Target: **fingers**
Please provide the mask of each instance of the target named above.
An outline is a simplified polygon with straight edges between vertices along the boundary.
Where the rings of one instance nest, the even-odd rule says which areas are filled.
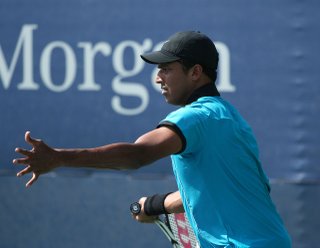
[[[15,152],[20,153],[26,156],[29,156],[33,153],[31,151],[24,149],[20,148],[16,148],[15,151]]]
[[[20,177],[31,172],[32,172],[32,170],[31,166],[29,166],[19,172],[17,174],[18,177]]]
[[[30,135],[30,131],[25,132],[25,141],[33,147],[33,149],[32,150],[28,150],[20,148],[15,148],[15,152],[19,153],[25,156],[25,158],[18,158],[13,160],[13,164],[25,164],[26,166],[27,167],[17,173],[17,176],[20,177],[24,175],[32,172],[32,178],[26,183],[26,187],[30,187],[39,177],[41,173],[39,171],[37,172],[33,171],[36,169],[34,167],[30,166],[32,159],[32,155],[33,155],[36,148],[37,144],[39,144],[39,140],[33,139]]]
[[[157,216],[149,216],[145,214],[144,209],[144,203],[147,198],[148,197],[143,197],[139,199],[139,204],[141,205],[141,209],[139,214],[132,214],[132,218],[139,222],[144,223],[152,223],[159,217]]]
[[[13,162],[13,164],[28,164],[28,160],[29,162],[28,158],[17,158],[19,159],[14,159]]]
[[[29,158],[32,153],[33,152],[20,148],[16,148],[15,151],[16,152],[26,156],[25,158],[18,158],[13,160],[13,164],[28,164],[29,160],[28,158]]]
[[[29,187],[38,179],[39,175],[38,173],[33,173],[33,175],[31,179],[27,182],[26,187]]]
[[[28,159],[32,154],[33,153],[32,150],[28,150],[20,148],[16,148],[15,151],[16,152],[21,154],[27,157],[23,158],[18,158],[13,160],[13,164],[28,164]],[[25,135],[25,141],[32,145],[35,143],[35,139],[34,141],[30,136],[30,132],[28,130]]]
[[[21,158],[15,159],[13,160],[13,164],[26,164],[28,163],[28,159],[33,152],[25,149],[20,148],[16,148],[15,151],[16,152],[21,154],[27,157],[25,158]],[[25,134],[25,141],[32,145],[34,142],[34,141],[30,136],[30,131],[27,131]]]
[[[32,178],[27,182],[26,187],[29,187],[39,178],[40,174],[41,173],[35,172],[34,173],[31,167],[32,166],[29,166],[17,173],[17,176],[20,177],[31,172],[33,173],[32,176]]]
[[[144,206],[144,204],[147,198],[148,197],[141,197],[138,202],[139,202],[139,203],[143,208]]]
[[[139,222],[144,223],[153,223],[157,218],[157,216],[148,216],[142,213],[138,214],[139,215],[132,214],[133,219],[134,219]]]

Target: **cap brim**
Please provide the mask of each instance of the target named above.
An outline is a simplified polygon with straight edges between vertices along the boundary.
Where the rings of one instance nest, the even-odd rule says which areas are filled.
[[[160,51],[156,51],[154,52],[148,53],[140,55],[143,60],[148,63],[153,64],[160,64],[173,62],[179,60],[180,58],[176,56],[172,55],[164,54],[164,53]]]

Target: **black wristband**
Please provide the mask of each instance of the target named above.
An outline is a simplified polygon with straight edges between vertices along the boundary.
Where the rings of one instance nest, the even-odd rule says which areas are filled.
[[[158,194],[152,196],[147,198],[144,204],[144,211],[147,216],[151,216],[164,214],[168,214],[168,213],[165,209],[164,202],[166,198],[171,192],[169,193],[160,195]]]

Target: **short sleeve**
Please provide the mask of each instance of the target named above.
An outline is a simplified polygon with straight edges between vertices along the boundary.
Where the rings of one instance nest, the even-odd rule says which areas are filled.
[[[170,128],[176,132],[180,137],[182,141],[183,145],[183,149],[179,152],[180,154],[194,152],[201,147],[201,141],[200,137],[203,130],[201,130],[201,112],[197,110],[190,107],[183,107],[171,113],[163,120],[159,123],[159,127],[162,126],[166,126]]]

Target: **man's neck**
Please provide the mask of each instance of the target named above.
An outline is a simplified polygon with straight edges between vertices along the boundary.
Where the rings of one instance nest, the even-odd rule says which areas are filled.
[[[187,104],[189,104],[197,100],[201,97],[208,96],[220,96],[220,94],[217,89],[215,84],[212,82],[205,84],[202,86],[198,88],[191,94],[186,103]]]

